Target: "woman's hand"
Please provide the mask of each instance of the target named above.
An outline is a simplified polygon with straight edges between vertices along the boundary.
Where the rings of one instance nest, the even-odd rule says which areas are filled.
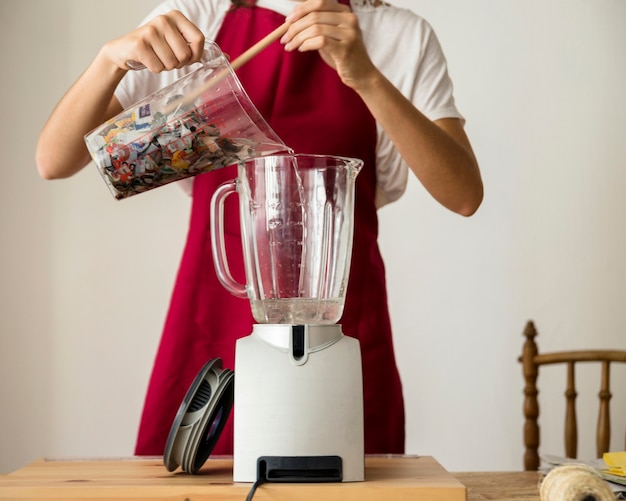
[[[156,17],[146,24],[121,37],[106,43],[100,54],[120,69],[128,70],[127,62],[131,61],[142,64],[153,73],[180,68],[186,65],[199,61],[203,53],[204,47],[204,34],[179,11],[172,11]]]
[[[357,18],[347,5],[340,4],[335,0],[306,0],[296,6],[286,19],[291,25],[286,34],[280,39],[287,51],[310,51],[317,50],[325,62],[336,70],[344,84],[355,89],[359,87],[363,81],[373,77],[378,71],[371,61],[365,47]]]

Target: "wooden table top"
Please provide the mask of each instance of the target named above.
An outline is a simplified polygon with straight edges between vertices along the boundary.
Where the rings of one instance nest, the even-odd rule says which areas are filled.
[[[506,501],[510,500],[521,501],[539,501],[539,484],[542,477],[539,472],[533,471],[519,471],[517,472],[473,472],[453,473],[453,476],[466,486],[468,493],[467,501]]]
[[[102,500],[147,501],[166,500],[170,501],[245,500],[252,484],[232,483],[232,459],[226,458],[210,459],[197,475],[167,472],[160,458],[127,458],[129,459],[39,460],[5,476],[0,476],[0,500],[19,501],[41,499],[48,501]],[[366,471],[366,482],[323,484],[289,484],[267,483],[259,487],[254,494],[254,501],[287,499],[291,501],[306,500],[342,501],[359,500],[463,501],[503,501],[507,500],[526,501],[539,501],[539,474],[535,472],[478,472],[448,473],[433,457],[399,456],[369,457],[365,459]]]

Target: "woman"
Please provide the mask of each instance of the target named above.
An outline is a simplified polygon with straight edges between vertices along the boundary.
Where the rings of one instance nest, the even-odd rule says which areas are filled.
[[[157,8],[139,28],[104,45],[92,63],[62,99],[42,131],[37,150],[39,174],[48,179],[72,176],[90,161],[82,139],[84,134],[146,95],[180,77],[201,56],[205,37],[216,41],[232,60],[286,20],[291,24],[285,36],[237,71],[240,81],[265,119],[289,147],[300,153],[339,155],[363,159],[365,166],[357,178],[353,256],[342,325],[344,333],[360,339],[364,376],[366,453],[402,453],[404,449],[404,414],[401,384],[394,357],[382,258],[377,245],[377,208],[398,198],[405,189],[409,169],[441,205],[465,217],[473,214],[482,202],[483,190],[479,169],[454,99],[443,53],[430,26],[418,15],[377,0],[239,0],[168,0]],[[162,454],[169,430],[187,388],[202,365],[210,358],[222,357],[225,367],[233,368],[235,339],[250,334],[252,319],[248,302],[231,296],[217,281],[207,240],[209,198],[220,183],[236,176],[231,167],[193,178],[193,200],[188,237],[146,399],[136,449],[136,454]],[[227,426],[213,453],[232,454],[232,425]],[[232,243],[239,239],[236,208],[230,208],[226,217]],[[142,62],[150,71],[128,72],[127,61]],[[243,263],[241,256],[233,256],[230,264]]]

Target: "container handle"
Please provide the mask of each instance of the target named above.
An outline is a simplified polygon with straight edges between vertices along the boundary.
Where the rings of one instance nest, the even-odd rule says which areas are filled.
[[[246,286],[238,282],[233,278],[229,268],[225,249],[224,228],[224,203],[227,197],[237,191],[237,184],[236,180],[231,180],[220,185],[211,198],[210,232],[211,236],[211,244],[215,268],[218,279],[225,289],[235,296],[241,298],[248,298]]]

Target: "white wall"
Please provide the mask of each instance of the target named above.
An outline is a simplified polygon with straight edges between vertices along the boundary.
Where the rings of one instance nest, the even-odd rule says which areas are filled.
[[[508,470],[522,468],[522,377],[518,359],[525,320],[534,318],[540,331],[540,349],[599,347],[626,348],[625,278],[626,150],[625,132],[626,46],[626,3],[621,0],[475,0],[395,0],[394,4],[420,12],[433,24],[447,53],[458,100],[482,168],[486,190],[484,205],[474,217],[465,220],[442,209],[413,181],[402,201],[381,210],[381,244],[387,260],[392,315],[407,404],[407,452],[433,455],[449,470]],[[0,196],[0,472],[8,472],[41,456],[131,456],[142,402],[185,235],[189,203],[175,185],[121,202],[114,202],[95,170],[87,169],[68,181],[45,182],[37,176],[33,157],[38,132],[61,94],[85,67],[103,42],[133,27],[156,0],[142,2],[78,0],[3,0],[0,5],[2,51],[0,151],[4,152]],[[548,437],[561,421],[561,402],[542,401],[542,413],[558,415],[558,424],[542,428],[546,451],[561,453],[560,430]],[[580,371],[581,390],[590,384],[594,396],[580,399],[580,427],[595,420],[595,377]],[[613,397],[614,450],[623,450],[623,429],[626,404],[623,392]],[[562,375],[546,373],[541,381],[561,390]],[[582,437],[580,450],[585,457],[593,456],[592,437]],[[614,394],[623,386],[626,371],[614,371]]]

